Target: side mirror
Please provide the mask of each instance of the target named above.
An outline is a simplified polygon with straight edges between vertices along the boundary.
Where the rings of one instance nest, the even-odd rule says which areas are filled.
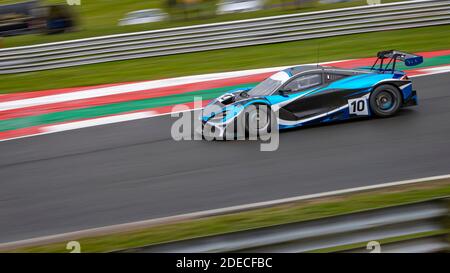
[[[246,90],[245,90],[241,92],[240,95],[240,96],[244,98],[248,98],[249,96],[249,95]]]
[[[279,90],[278,92],[280,95],[284,97],[288,97],[289,93],[293,92],[292,91],[287,89],[288,90],[284,89],[286,90]]]

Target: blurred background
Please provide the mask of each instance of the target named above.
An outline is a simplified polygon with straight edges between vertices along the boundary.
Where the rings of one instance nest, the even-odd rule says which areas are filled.
[[[82,0],[36,0],[24,1],[2,0],[0,4],[0,36],[7,37],[24,35],[28,37],[10,38],[3,42],[2,46],[13,46],[95,36],[102,35],[188,25],[261,17],[266,16],[344,7],[367,4],[367,1],[355,0],[220,0]],[[59,34],[54,37],[48,37],[49,34]]]

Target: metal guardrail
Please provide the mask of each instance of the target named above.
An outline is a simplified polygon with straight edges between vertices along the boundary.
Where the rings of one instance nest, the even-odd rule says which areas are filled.
[[[446,235],[428,236],[429,237],[411,239],[390,243],[382,244],[382,249],[379,250],[385,253],[434,253],[443,251],[448,250],[447,233]],[[342,251],[342,253],[367,253],[369,250],[365,247],[363,248],[358,248]]]
[[[123,60],[229,48],[284,42],[378,31],[450,24],[450,0],[419,0],[395,3],[295,14],[219,23],[132,33],[36,45],[4,49],[0,50],[0,74],[7,74],[36,71]]]
[[[226,252],[247,252],[260,253],[273,252],[291,253],[315,251],[385,239],[403,237],[408,238],[385,244],[381,244],[381,252],[435,252],[448,250],[449,245],[446,239],[449,234],[414,238],[412,236],[432,232],[447,230],[446,222],[449,216],[449,199],[435,199],[428,201],[365,211],[320,219],[243,231],[220,235],[192,239],[125,250],[120,252],[147,253],[156,252],[183,253]],[[350,249],[349,252],[370,252],[365,249]]]

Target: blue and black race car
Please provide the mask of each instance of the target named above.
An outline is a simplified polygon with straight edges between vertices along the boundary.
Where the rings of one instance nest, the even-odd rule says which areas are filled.
[[[354,118],[375,116],[380,117],[388,117],[393,115],[402,107],[417,105],[417,96],[410,80],[404,72],[395,69],[396,61],[403,61],[406,66],[414,66],[423,62],[423,57],[393,50],[378,52],[376,61],[370,69],[345,69],[312,65],[298,66],[286,69],[275,74],[263,81],[253,88],[237,90],[224,94],[213,101],[203,109],[202,118],[203,134],[217,137],[236,136],[236,132],[243,132],[246,136],[266,134],[272,128],[284,129],[314,124],[345,120]]]

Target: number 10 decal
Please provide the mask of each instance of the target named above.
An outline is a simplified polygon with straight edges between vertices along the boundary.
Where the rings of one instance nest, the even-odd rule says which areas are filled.
[[[365,97],[354,99],[352,99],[348,100],[349,112],[350,114],[363,115],[369,115],[368,108],[368,102],[366,96],[363,96]]]

